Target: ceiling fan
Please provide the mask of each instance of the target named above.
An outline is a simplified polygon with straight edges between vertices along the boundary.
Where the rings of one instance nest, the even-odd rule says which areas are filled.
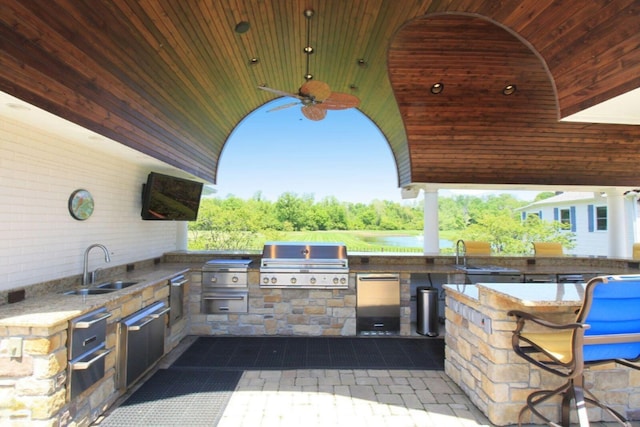
[[[292,97],[298,99],[296,102],[277,107],[268,111],[275,111],[298,105],[302,105],[301,110],[304,116],[309,119],[315,121],[319,121],[325,118],[328,110],[339,110],[357,107],[361,102],[356,96],[345,93],[333,92],[327,83],[317,80],[313,80],[313,76],[309,71],[309,67],[310,55],[314,53],[314,49],[310,44],[310,21],[315,13],[313,9],[306,9],[303,14],[306,19],[306,39],[307,43],[303,50],[306,55],[306,73],[304,77],[306,81],[299,89],[297,93],[292,93],[276,89],[270,88],[265,85],[258,86],[258,88],[281,96]]]
[[[280,110],[298,105],[301,105],[301,112],[308,120],[319,121],[325,118],[328,110],[339,110],[353,108],[358,106],[360,102],[359,98],[350,94],[338,92],[332,92],[328,84],[324,82],[316,80],[309,80],[300,87],[297,93],[292,93],[270,88],[265,86],[258,86],[258,88],[278,95],[297,98],[298,101],[280,106],[270,110],[268,112]]]

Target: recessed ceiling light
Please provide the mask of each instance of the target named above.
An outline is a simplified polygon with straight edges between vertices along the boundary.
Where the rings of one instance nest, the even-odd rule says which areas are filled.
[[[430,87],[430,92],[433,94],[439,94],[443,91],[444,87],[444,84],[440,82],[433,84],[431,88]]]
[[[516,92],[516,86],[512,84],[509,84],[504,87],[502,91],[503,95],[505,95],[507,96],[512,94]]]
[[[259,63],[259,58],[255,57],[251,57],[253,58],[250,58],[249,63],[251,65],[255,65]]]
[[[364,58],[361,58],[357,60],[357,64],[361,67],[364,68],[368,66],[368,65]]]
[[[246,21],[241,21],[235,25],[235,32],[239,33],[240,34],[247,32],[250,28],[250,23]]]

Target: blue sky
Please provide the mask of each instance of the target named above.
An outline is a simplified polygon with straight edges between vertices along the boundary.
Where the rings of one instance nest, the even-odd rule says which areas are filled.
[[[403,202],[397,184],[397,173],[393,155],[382,133],[365,115],[356,109],[329,111],[325,120],[315,122],[304,118],[298,106],[276,111],[267,111],[275,107],[292,102],[293,98],[280,98],[266,104],[246,117],[233,132],[221,155],[217,180],[217,197],[225,197],[231,194],[247,200],[260,191],[263,198],[274,201],[286,191],[300,195],[312,195],[317,202],[328,196],[335,196],[339,201],[368,203],[375,199]],[[525,192],[514,196],[532,200],[535,193]],[[478,191],[468,191],[463,193],[478,195],[486,194]],[[440,194],[446,196],[452,192],[441,190]]]

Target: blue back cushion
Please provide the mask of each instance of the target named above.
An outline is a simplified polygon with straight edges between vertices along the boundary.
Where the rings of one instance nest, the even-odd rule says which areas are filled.
[[[640,333],[640,280],[636,276],[635,280],[619,280],[596,284],[593,295],[593,303],[585,321],[591,327],[585,331],[585,336],[631,333]],[[617,344],[597,344],[584,346],[584,362],[617,359],[627,359],[632,360],[640,357],[640,340],[636,342]]]

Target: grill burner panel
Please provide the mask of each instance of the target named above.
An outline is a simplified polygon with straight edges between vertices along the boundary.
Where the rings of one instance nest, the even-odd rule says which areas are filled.
[[[328,289],[347,289],[349,285],[348,277],[349,273],[346,246],[340,243],[313,243],[271,242],[264,245],[260,271],[260,286],[264,288]]]

